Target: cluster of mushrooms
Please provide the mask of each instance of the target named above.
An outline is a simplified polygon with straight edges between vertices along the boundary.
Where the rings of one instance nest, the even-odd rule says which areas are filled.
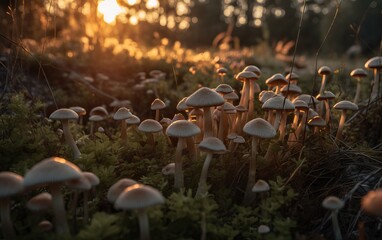
[[[358,110],[358,104],[362,104],[360,82],[368,73],[362,68],[355,69],[349,74],[359,82],[353,102],[345,100],[336,103],[331,109],[329,101],[335,99],[335,95],[326,89],[328,77],[333,73],[330,67],[324,66],[317,71],[322,77],[321,87],[317,96],[303,94],[298,84],[299,76],[295,73],[284,75],[277,73],[265,80],[268,90],[261,91],[258,81],[262,74],[260,68],[250,65],[236,75],[235,79],[242,82],[241,98],[232,87],[223,81],[228,70],[222,67],[217,70],[222,82],[214,89],[201,87],[189,96],[180,100],[177,106],[178,113],[173,119],[165,118],[160,119],[160,110],[167,106],[161,99],[155,99],[150,107],[155,113],[155,118],[142,121],[127,108],[122,101],[113,102],[114,111],[113,120],[120,121],[121,129],[120,138],[123,143],[127,143],[127,127],[132,126],[146,135],[146,145],[155,151],[156,135],[161,134],[168,139],[168,143],[176,148],[174,161],[163,168],[163,174],[174,174],[174,189],[179,190],[185,188],[182,160],[185,153],[191,161],[203,157],[204,161],[195,197],[202,198],[208,195],[207,174],[213,156],[236,152],[239,145],[248,141],[251,145],[248,178],[243,203],[247,205],[253,204],[256,199],[256,194],[269,191],[269,186],[266,181],[257,178],[256,173],[260,142],[268,139],[268,147],[264,158],[269,165],[282,154],[271,147],[271,142],[291,146],[301,143],[306,135],[320,133],[330,134],[332,122],[332,109],[342,111],[335,138],[340,143],[348,111]],[[31,199],[28,208],[35,204],[43,208],[41,201],[52,207],[55,215],[53,225],[59,234],[69,234],[69,230],[61,191],[61,187],[65,185],[78,193],[83,192],[87,202],[89,190],[98,184],[99,180],[94,174],[82,172],[77,166],[62,158],[52,157],[42,161],[29,170],[24,177],[8,172],[0,172],[1,203],[1,217],[4,236],[8,239],[13,239],[15,235],[9,216],[9,197],[26,190],[42,186],[46,186],[50,193],[44,192]],[[108,200],[118,209],[137,209],[138,213],[142,239],[149,239],[149,224],[145,209],[150,206],[164,203],[164,198],[159,191],[149,186],[140,184],[133,180],[124,178],[113,185],[107,195]],[[77,121],[81,123],[86,110],[80,107],[72,107],[57,110],[50,115],[50,119],[62,121],[62,132],[68,145],[72,148],[74,161],[81,157],[81,153],[70,131],[69,121]],[[365,67],[374,70],[374,81],[370,99],[379,98],[379,87],[382,68],[382,57],[374,57],[366,62]],[[94,134],[97,124],[109,117],[109,113],[105,107],[98,106],[89,112],[90,135]],[[335,197],[330,197],[324,201],[323,206],[333,211],[332,218],[336,239],[341,239],[341,233],[336,222],[336,212],[345,204]],[[260,103],[264,112],[262,116],[258,116],[254,107]],[[261,225],[261,231],[270,232],[269,227]],[[88,221],[87,210],[84,210],[84,220]],[[100,125],[97,131],[104,131]]]

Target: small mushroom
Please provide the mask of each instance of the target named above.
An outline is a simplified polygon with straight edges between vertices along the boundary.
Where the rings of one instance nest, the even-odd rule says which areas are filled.
[[[333,106],[333,109],[342,110],[341,118],[340,119],[338,128],[336,136],[336,140],[342,140],[342,133],[346,118],[346,114],[348,110],[354,110],[352,111],[358,110],[358,106],[353,103],[349,101],[344,100],[337,103]]]
[[[52,198],[51,194],[47,192],[43,192],[30,199],[27,203],[26,206],[30,211],[35,212],[39,212],[44,211],[48,209],[52,206]]]
[[[142,121],[138,127],[138,130],[145,133],[147,137],[147,139],[146,143],[153,148],[155,147],[155,139],[153,134],[159,132],[161,132],[163,128],[161,124],[157,121],[152,119],[147,119],[143,121]]]
[[[338,215],[338,211],[344,207],[344,201],[343,201],[337,197],[333,196],[328,196],[323,200],[322,205],[325,208],[332,211],[331,212],[332,224],[335,237],[336,240],[342,240],[341,230],[340,229],[337,216]]]
[[[162,171],[162,174],[167,175],[174,175],[175,173],[175,163],[171,163],[167,164],[164,168],[163,166],[161,173]]]
[[[356,68],[358,69],[354,69],[349,75],[357,80],[357,82],[356,94],[353,101],[357,105],[361,97],[361,85],[362,79],[367,77],[367,73],[364,69],[360,68]]]
[[[321,86],[319,92],[319,94],[324,94],[322,93],[326,90],[325,89],[328,79],[329,76],[332,72],[331,68],[327,66],[321,66],[323,67],[319,68],[318,73],[319,74],[322,76]]]
[[[110,187],[107,193],[107,198],[109,202],[114,204],[118,197],[124,190],[125,189],[133,185],[137,184],[137,182],[135,180],[127,178],[123,178],[119,180]]]
[[[158,98],[156,98],[151,104],[151,110],[155,110],[155,120],[158,121],[159,121],[159,116],[160,110],[166,108],[166,104],[161,100]]]
[[[85,111],[87,110],[82,107],[78,106],[75,106],[68,108],[74,111],[78,114],[79,118],[79,125],[82,125],[83,123],[83,116],[85,116],[87,112]]]
[[[121,137],[122,141],[126,142],[127,140],[127,134],[126,130],[127,126],[126,119],[127,119],[133,116],[129,109],[128,109],[124,107],[120,107],[117,112],[113,115],[113,119],[121,121]]]

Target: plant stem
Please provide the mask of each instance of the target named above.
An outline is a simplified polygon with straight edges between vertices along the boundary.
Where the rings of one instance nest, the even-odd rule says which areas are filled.
[[[207,153],[206,159],[205,159],[202,170],[199,182],[198,188],[196,194],[196,198],[202,197],[203,196],[207,194],[207,188],[208,190],[207,183],[207,177],[209,166],[211,162],[212,158],[213,155],[211,153]]]
[[[147,212],[144,210],[146,209],[142,209],[138,210],[138,215],[140,230],[140,240],[150,240],[149,219],[148,221],[148,219]]]

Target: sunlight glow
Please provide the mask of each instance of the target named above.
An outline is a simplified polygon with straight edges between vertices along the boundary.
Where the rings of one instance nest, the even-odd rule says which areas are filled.
[[[146,4],[146,8],[148,9],[152,9],[160,7],[158,6],[160,5],[158,0],[148,0]]]
[[[125,11],[119,4],[118,4],[116,0],[105,0],[101,2],[100,2],[98,6],[98,10],[103,16],[104,21],[109,24],[110,24],[115,21],[116,17],[121,14],[126,12]]]

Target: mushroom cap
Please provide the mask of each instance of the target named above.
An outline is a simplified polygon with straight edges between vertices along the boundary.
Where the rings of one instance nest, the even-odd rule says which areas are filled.
[[[82,178],[81,170],[77,166],[63,158],[57,157],[51,157],[43,160],[38,163],[31,168],[25,175],[23,183],[24,187],[29,187],[42,185],[49,184],[64,182],[75,179]]]
[[[200,151],[215,154],[222,154],[226,153],[227,150],[223,142],[219,139],[215,137],[206,137],[200,142],[198,148],[199,146]]]
[[[338,197],[333,196],[329,196],[325,198],[322,203],[322,206],[327,209],[332,210],[332,211],[342,209],[344,206],[344,201],[338,198]]]
[[[192,94],[187,98],[186,103],[189,106],[198,108],[201,107],[205,107],[218,106],[224,104],[224,99],[221,95],[207,87],[204,87],[200,88]]]
[[[194,136],[200,133],[201,131],[199,127],[192,123],[186,120],[179,120],[170,124],[166,130],[166,135],[171,136],[169,137],[185,138]]]
[[[295,100],[301,100],[305,102],[309,105],[318,104],[319,102],[315,97],[308,94],[302,94],[298,96],[298,98],[297,96]]]
[[[307,119],[311,119],[317,116],[319,116],[319,114],[317,112],[310,108],[308,111],[308,114]]]
[[[137,184],[138,183],[134,180],[126,178],[123,178],[119,180],[110,187],[107,193],[107,198],[109,202],[114,203],[117,199],[120,194],[121,192],[122,194],[123,190],[135,184]]]
[[[241,72],[236,75],[236,79],[240,81],[242,81],[250,79],[257,79],[259,76],[255,73],[251,71],[243,71]]]
[[[270,230],[269,226],[265,225],[260,225],[258,228],[258,233],[261,234],[265,234],[270,232]]]
[[[98,115],[93,115],[91,116],[90,116],[88,120],[91,122],[95,122],[102,121],[106,118],[105,117]]]
[[[120,107],[114,115],[113,114],[113,119],[116,120],[123,120],[131,117],[132,115],[132,114],[129,109],[125,108],[126,107],[121,107],[121,109]]]
[[[239,135],[234,139],[233,140],[234,143],[240,143],[238,144],[245,143],[245,139],[241,136]]]
[[[86,115],[86,109],[82,107],[78,106],[75,106],[68,108],[76,112],[79,116],[83,116]]]
[[[187,97],[185,97],[181,99],[178,103],[176,107],[177,110],[180,111],[184,111],[188,109],[189,109],[189,105],[188,107],[186,103]]]
[[[66,108],[62,108],[53,112],[49,117],[50,119],[55,120],[75,120],[79,118],[79,115],[74,111],[70,109]]]
[[[316,99],[320,100],[333,99],[335,98],[335,95],[330,91],[325,91],[321,94],[318,94],[316,97]]]
[[[19,193],[23,190],[23,177],[19,175],[12,172],[0,172],[0,198],[10,197]]]
[[[239,98],[239,96],[234,92],[236,91],[232,91],[232,92],[225,94],[223,98],[227,100],[238,100]]]
[[[269,99],[262,105],[262,109],[267,110],[278,110],[293,111],[295,108],[292,102],[286,98],[277,95]]]
[[[228,73],[227,69],[223,67],[219,68],[215,71],[220,75],[224,75]]]
[[[285,96],[287,92],[291,93],[295,93],[300,94],[302,93],[302,91],[300,87],[298,85],[294,84],[290,83],[292,84],[289,84],[289,88],[288,90],[288,85],[284,85],[280,90]]]
[[[149,207],[155,205],[160,204],[164,204],[165,200],[161,193],[156,189],[152,187],[145,185],[140,184],[136,184],[127,188],[120,194],[115,203],[115,208],[118,209],[128,210],[137,209],[141,209]]]
[[[176,114],[175,113],[172,119],[173,122],[179,120],[185,120],[185,116],[184,118],[183,114],[179,113]],[[193,114],[191,114],[192,110],[189,115],[191,115]]]
[[[151,103],[151,110],[158,110],[166,108],[166,105],[161,99],[157,98]]]
[[[53,228],[53,224],[49,221],[48,220],[45,220],[41,221],[38,225],[38,226],[40,230],[45,232],[49,231]]]
[[[79,178],[68,181],[66,185],[67,185],[68,188],[72,190],[83,191],[87,191],[91,189],[91,185],[88,179],[81,173],[81,177]]]
[[[244,124],[243,130],[245,133],[254,137],[267,139],[272,138],[276,136],[276,131],[272,125],[267,121],[261,118],[256,118]]]
[[[139,130],[146,133],[154,133],[162,131],[163,127],[162,126],[158,121],[151,119],[147,119],[143,121],[142,121],[138,127],[138,131]]]
[[[265,91],[261,91],[259,95],[259,100],[262,104],[263,103],[269,99],[275,96],[276,95],[275,92],[271,91],[263,90]]]
[[[30,211],[37,212],[46,210],[51,207],[52,203],[52,197],[50,193],[46,192],[43,192],[39,194],[30,199],[26,204],[26,206]]]
[[[330,75],[332,73],[332,69],[330,67],[326,66],[323,66],[318,69],[318,73],[321,75]]]
[[[309,107],[306,102],[305,102],[301,100],[294,100],[293,103],[295,107],[295,109],[302,110],[308,110],[309,108]]]
[[[222,107],[223,111],[228,112],[232,112],[236,113],[236,107],[232,104],[228,102],[225,102],[222,106],[218,107],[221,109]]]
[[[140,118],[135,115],[132,115],[131,117],[125,120],[127,124],[133,125],[134,124],[139,124],[140,122]]]
[[[171,175],[175,174],[175,163],[171,163],[167,164],[164,168],[163,166],[161,173],[162,171],[162,174],[167,175]]]
[[[365,64],[365,68],[373,69],[376,68],[382,68],[382,56],[377,56],[375,57],[374,57],[368,60]]]
[[[288,82],[285,77],[281,74],[279,73],[277,73],[268,78],[265,82],[268,86],[279,86],[288,84]]]
[[[289,81],[290,80],[297,80],[295,81],[299,80],[300,77],[297,73],[293,72],[292,73],[288,73],[285,78]]]
[[[367,72],[363,69],[361,68],[357,68],[353,70],[350,74],[351,77],[358,78],[363,78],[368,76]]]
[[[235,107],[237,112],[247,112],[248,111],[246,107],[242,105],[238,105],[236,106]]]
[[[260,77],[262,73],[260,69],[256,66],[252,65],[249,65],[245,67],[243,71],[249,71],[254,73],[259,77]]]
[[[95,174],[91,172],[82,172],[82,174],[89,182],[91,186],[92,187],[93,187],[99,184],[100,183],[100,179]]]
[[[230,140],[232,140],[238,137],[239,135],[237,133],[233,132],[231,134],[230,132],[227,136],[227,139]]]
[[[266,192],[270,190],[270,188],[269,184],[265,181],[261,179],[259,179],[254,185],[252,189],[252,192],[256,192],[257,193],[262,192]]]
[[[163,118],[159,121],[162,126],[162,127],[167,128],[173,121],[169,118]]]
[[[361,205],[363,210],[368,213],[375,216],[381,217],[382,215],[382,189],[378,189],[370,191],[362,198]]]
[[[325,127],[326,125],[326,121],[319,116],[316,116],[312,118],[308,121],[308,125],[312,126],[321,127]]]
[[[95,107],[91,110],[89,114],[90,116],[94,115],[98,115],[104,117],[108,116],[109,114],[105,107],[101,106],[96,106],[98,107]]]
[[[358,106],[355,104],[349,101],[345,100],[344,100],[342,101],[341,101],[337,103],[333,106],[333,109],[344,110],[358,110]]]
[[[219,84],[215,89],[215,91],[222,94],[226,94],[230,93],[234,91],[232,87],[230,85],[226,84]]]

